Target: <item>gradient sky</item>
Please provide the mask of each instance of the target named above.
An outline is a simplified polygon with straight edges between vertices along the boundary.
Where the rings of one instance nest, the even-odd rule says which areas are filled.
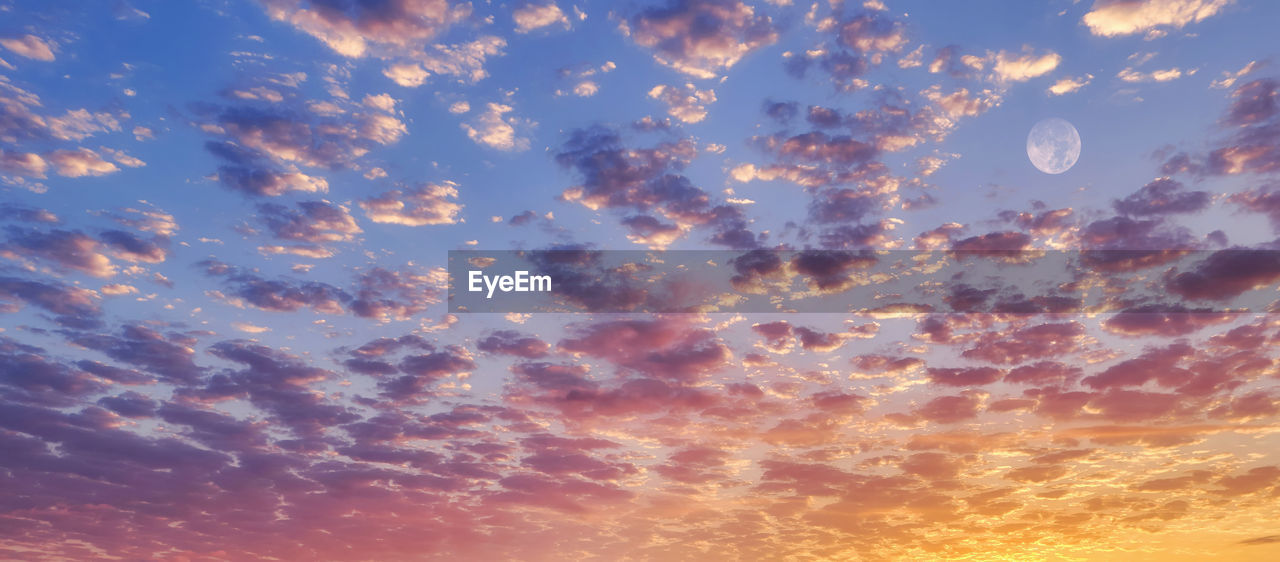
[[[528,560],[1280,560],[1280,306],[1258,314],[1152,312],[1135,306],[1103,314],[448,314],[446,252],[461,249],[1145,250],[1148,259],[1109,266],[1161,282],[1163,257],[1187,249],[1211,254],[1192,281],[1167,287],[1188,309],[1280,281],[1279,3],[1238,0],[803,3],[778,0],[456,3],[443,0],[0,1],[0,559],[407,560],[423,559]],[[1027,131],[1049,116],[1072,121],[1084,141],[1079,163],[1058,176],[1036,171],[1024,153]]]

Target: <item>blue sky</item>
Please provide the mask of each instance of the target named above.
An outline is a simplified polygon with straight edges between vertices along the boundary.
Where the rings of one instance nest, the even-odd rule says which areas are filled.
[[[1191,308],[1280,280],[1272,251],[1251,268],[1222,266],[1234,252],[1280,249],[1280,146],[1274,2],[1235,0],[1125,0],[1021,2],[654,0],[621,2],[388,0],[0,1],[0,441],[0,488],[33,490],[0,502],[1,558],[235,559],[564,558],[566,553],[675,559],[740,557],[1070,559],[1274,558],[1279,472],[1274,314],[1169,314],[1129,309],[1106,315],[449,314],[444,301],[447,251],[584,247],[598,249],[1150,250],[1158,267],[1165,252],[1203,250],[1202,284],[1166,286]],[[1067,118],[1083,138],[1079,162],[1062,174],[1042,174],[1026,157],[1027,131],[1047,117]],[[1149,265],[1122,264],[1127,273],[1172,280]],[[162,482],[151,497],[132,473]]]

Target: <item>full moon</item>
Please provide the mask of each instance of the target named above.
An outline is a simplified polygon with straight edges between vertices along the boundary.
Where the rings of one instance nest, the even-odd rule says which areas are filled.
[[[1031,163],[1042,172],[1050,174],[1060,174],[1070,169],[1078,160],[1081,149],[1081,139],[1078,132],[1070,122],[1060,118],[1049,118],[1040,121],[1032,127],[1026,141],[1026,152]]]

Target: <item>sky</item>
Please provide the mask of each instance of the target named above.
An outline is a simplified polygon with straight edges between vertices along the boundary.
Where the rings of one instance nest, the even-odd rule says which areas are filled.
[[[0,1],[0,491],[0,558],[24,560],[744,560],[1280,560],[1280,307],[1274,294],[1280,281],[1280,3],[1242,0],[1123,0],[1019,2],[652,0],[620,2],[388,0]],[[1056,309],[944,277],[927,286],[949,309],[900,306],[854,312],[613,312],[641,283],[575,286],[587,311],[479,313],[449,308],[449,251],[710,251],[726,257],[771,249],[825,257],[826,274],[795,260],[735,270],[778,303],[851,280],[859,251],[1101,256],[1052,290],[1093,290],[1109,304],[1096,310]],[[1049,117],[1068,120],[1082,138],[1078,162],[1062,174],[1041,173],[1027,157],[1027,132]],[[1125,292],[1138,284],[1163,297],[1158,305]]]

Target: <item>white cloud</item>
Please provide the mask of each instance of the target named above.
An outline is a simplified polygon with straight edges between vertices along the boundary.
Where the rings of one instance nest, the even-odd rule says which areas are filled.
[[[1238,79],[1266,65],[1266,61],[1255,61],[1250,62],[1238,71],[1232,72],[1229,71],[1222,73],[1222,78],[1211,83],[1211,87],[1215,89],[1224,89],[1231,88]]]
[[[235,90],[231,92],[231,95],[239,99],[250,100],[259,100],[277,103],[283,101],[283,95],[274,89],[259,86],[250,88],[246,90]]]
[[[457,76],[460,83],[475,83],[489,76],[483,66],[488,57],[501,55],[506,45],[506,40],[495,36],[484,36],[472,42],[454,45],[435,45],[432,50],[423,55],[422,63],[425,69],[438,75]]]
[[[528,4],[516,9],[513,13],[517,33],[527,33],[534,30],[557,24],[569,28],[569,21],[567,17],[555,3],[552,2],[544,5],[536,4]]]
[[[1131,68],[1125,68],[1116,75],[1123,81],[1131,83],[1144,82],[1164,82],[1174,80],[1186,75],[1192,75],[1196,72],[1196,68],[1185,72],[1179,68],[1175,67],[1170,69],[1156,70],[1144,73]]]
[[[1000,81],[1019,82],[1041,76],[1056,69],[1061,60],[1061,56],[1054,52],[1050,51],[1042,55],[1036,55],[1025,48],[1022,53],[1018,54],[1002,51],[996,55],[993,70],[996,79]]]
[[[245,333],[256,334],[270,331],[270,328],[256,325],[244,322],[232,322],[231,325],[234,329]]]
[[[1147,32],[1156,32],[1158,36],[1164,33],[1159,27],[1181,28],[1191,23],[1195,23],[1215,15],[1234,0],[1097,0],[1090,11],[1084,15],[1083,22],[1093,34],[1109,37]]]
[[[369,219],[377,223],[411,226],[454,224],[460,221],[459,214],[462,208],[456,201],[458,194],[457,185],[452,182],[445,182],[441,184],[426,184],[413,188],[389,191],[372,198],[359,202],[359,206],[364,210]]]
[[[118,150],[106,147],[100,147],[103,153],[109,156],[118,163],[125,166],[133,168],[142,167],[146,165],[144,161],[128,154],[122,150]]]
[[[503,117],[514,110],[511,106],[497,103],[488,103],[486,111],[482,113],[469,123],[464,123],[460,126],[474,142],[493,148],[505,151],[522,151],[529,148],[529,139],[518,136],[516,126],[521,124],[521,120],[515,117]]]
[[[133,286],[125,284],[109,284],[101,287],[100,291],[104,294],[110,296],[117,296],[129,294],[138,294],[139,290]]]
[[[648,96],[653,99],[660,100],[668,106],[668,114],[686,123],[696,123],[702,121],[707,115],[706,106],[716,101],[716,95],[713,89],[699,90],[692,84],[686,84],[681,87],[666,85],[657,85],[649,91]]]
[[[394,113],[397,100],[388,94],[384,93],[376,96],[372,95],[366,95],[362,101],[365,106],[381,110],[390,113]]]
[[[999,105],[1002,99],[1000,94],[992,90],[984,90],[980,92],[971,92],[966,88],[960,88],[949,94],[944,94],[939,86],[935,85],[922,92],[925,97],[936,104],[952,119],[975,116]]]
[[[1060,96],[1077,91],[1090,83],[1093,78],[1092,74],[1087,74],[1081,77],[1064,77],[1060,79],[1048,88],[1047,92],[1055,96]]]
[[[36,178],[44,178],[49,164],[39,155],[34,153],[14,152],[0,149],[0,172]]]
[[[923,65],[923,53],[924,45],[921,45],[897,61],[897,65],[903,69],[919,67]]]
[[[0,38],[0,45],[12,52],[20,56],[31,59],[49,62],[55,60],[55,56],[49,44],[40,38],[29,34],[21,37],[12,37]]]
[[[383,70],[383,74],[399,85],[405,87],[414,87],[421,86],[431,74],[417,64],[409,63],[392,64]]]
[[[576,85],[573,89],[573,94],[580,97],[590,97],[596,94],[599,90],[598,84],[593,81],[587,80]]]
[[[443,1],[352,3],[348,9],[323,8],[314,3],[304,3],[297,0],[262,0],[268,14],[273,19],[286,22],[321,41],[337,53],[352,59],[370,55],[382,57],[412,56],[419,52],[424,44],[455,23],[471,16],[471,3],[451,4]]]
[[[53,165],[58,174],[67,177],[99,176],[117,172],[119,168],[104,159],[93,150],[86,148],[80,148],[76,150],[56,150],[46,155],[46,160]]]
[[[107,112],[91,113],[87,109],[68,110],[62,117],[51,117],[46,120],[50,135],[60,140],[82,140],[97,133],[120,130],[119,120],[113,115]]]

